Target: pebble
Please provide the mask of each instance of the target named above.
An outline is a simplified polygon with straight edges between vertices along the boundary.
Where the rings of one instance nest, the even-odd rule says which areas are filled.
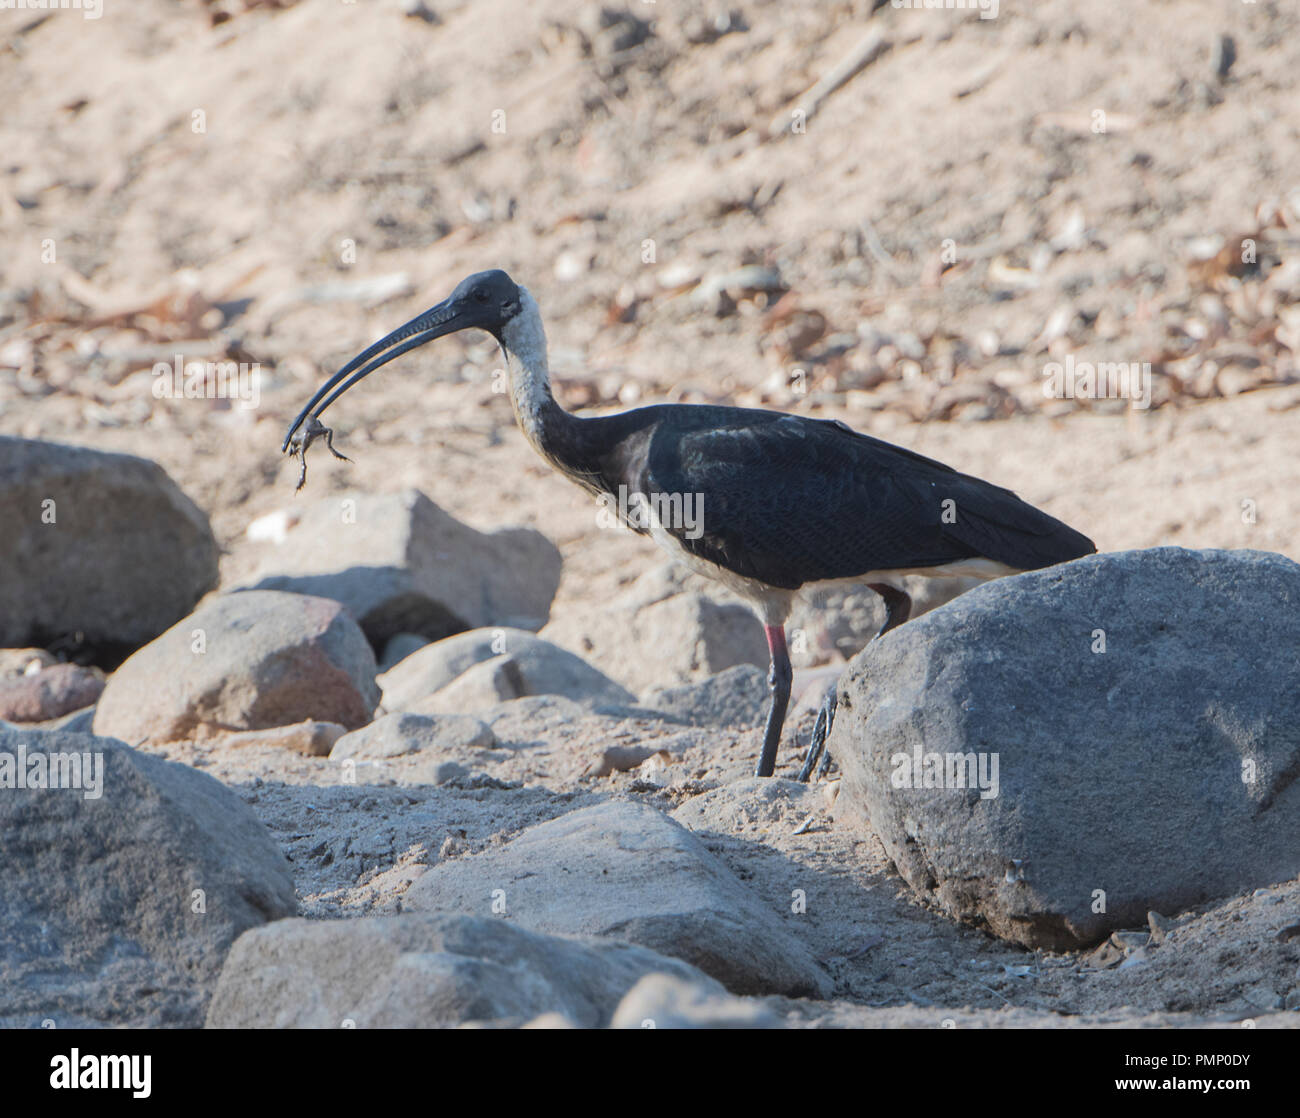
[[[1152,910],[1147,914],[1151,940],[1152,944],[1158,946],[1163,943],[1174,926],[1173,921]]]
[[[434,767],[431,774],[432,782],[437,786],[464,782],[469,776],[469,771],[465,766],[453,761],[443,761]]]
[[[1111,939],[1114,944],[1127,952],[1134,951],[1145,947],[1149,944],[1151,937],[1147,932],[1127,931],[1118,931],[1112,934]]]
[[[298,723],[269,729],[248,731],[231,734],[225,739],[227,745],[237,748],[268,746],[283,748],[307,756],[328,756],[336,741],[347,732],[345,727],[335,722],[306,720]]]
[[[614,745],[605,748],[599,758],[588,766],[582,775],[595,779],[609,776],[616,772],[625,772],[636,768],[659,752],[654,746],[622,745]]]

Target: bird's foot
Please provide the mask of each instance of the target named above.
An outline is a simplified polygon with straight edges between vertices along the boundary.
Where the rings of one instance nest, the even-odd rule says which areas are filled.
[[[828,691],[819,710],[813,732],[808,754],[798,777],[799,782],[808,783],[816,767],[818,779],[825,775],[832,757],[826,747],[826,742],[833,724],[837,706],[837,684],[833,684]]]
[[[326,427],[316,416],[309,416],[294,434],[289,443],[288,452],[291,457],[297,457],[300,462],[300,473],[295,492],[301,490],[305,484],[307,470],[305,454],[314,441],[323,437],[327,447],[334,457],[351,463],[351,459],[339,452],[333,445],[333,429]]]

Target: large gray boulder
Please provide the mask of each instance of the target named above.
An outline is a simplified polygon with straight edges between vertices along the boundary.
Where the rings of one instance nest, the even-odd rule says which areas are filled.
[[[35,1027],[48,1018],[57,1026],[199,1026],[228,948],[240,933],[297,911],[289,864],[264,827],[234,792],[203,772],[137,752],[116,740],[63,732],[0,732],[0,828],[5,856],[0,871],[0,1026]],[[15,787],[20,770],[29,786],[40,773],[49,787]],[[50,757],[62,757],[62,764],[51,771]]]
[[[1149,910],[1167,913],[1300,874],[1300,565],[1274,553],[1156,549],[1095,556],[988,584],[871,643],[843,676],[830,748],[845,773],[836,813],[864,814],[911,888],[949,913],[1023,945],[1059,949],[1093,944],[1113,930],[1144,925]]]
[[[218,550],[205,515],[154,462],[142,458],[29,439],[0,437],[0,523],[4,524],[0,566],[0,646],[51,645],[79,635],[92,651],[119,656],[149,641],[186,614],[217,580]]]
[[[352,730],[368,723],[379,700],[374,654],[357,624],[338,601],[270,590],[218,596],[125,661],[110,678],[94,713],[94,731],[131,742],[182,740],[220,732],[267,729],[311,720],[337,723]]]
[[[627,801],[610,801],[536,825],[498,849],[440,864],[422,875],[403,896],[408,910],[459,912],[474,915],[502,915],[528,929],[555,934],[608,936],[639,944],[693,964],[737,993],[778,993],[794,996],[828,996],[831,983],[781,917],[789,911],[790,897],[758,898],[689,831],[652,807]]]
[[[287,920],[241,936],[229,955],[208,1014],[208,1028],[340,1028],[434,1028],[476,1023],[521,1025],[545,1014],[587,1028],[608,1026],[624,995],[648,974],[665,974],[704,1000],[725,993],[715,982],[679,961],[627,944],[538,935],[498,918],[439,914],[407,914],[334,921]]]
[[[289,591],[335,599],[348,607],[376,648],[401,632],[436,640],[470,629],[497,624],[535,630],[545,624],[560,577],[561,559],[557,547],[543,535],[528,528],[505,528],[484,534],[457,520],[415,489],[389,494],[348,493],[311,504],[278,543],[267,544],[252,576],[239,583],[241,588]]]
[[[552,694],[574,699],[615,705],[635,702],[631,694],[581,658],[525,630],[505,628],[477,629],[427,645],[411,654],[379,678],[385,709],[392,711],[418,710],[422,713],[455,713],[478,710],[520,697]]]

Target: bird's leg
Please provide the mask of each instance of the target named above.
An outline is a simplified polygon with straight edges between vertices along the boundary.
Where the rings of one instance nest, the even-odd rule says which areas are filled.
[[[823,748],[833,723],[837,705],[838,680],[828,689],[818,713],[813,732],[808,754],[798,777],[799,782],[808,783],[819,757],[823,760],[817,775],[823,775],[830,762],[830,753]]]
[[[814,728],[808,754],[798,778],[802,782],[808,782],[820,756],[821,763],[817,773],[819,778],[825,774],[831,759],[830,752],[824,748],[833,723],[837,707],[837,683],[830,688],[820,708]],[[868,584],[869,588],[881,596],[885,604],[886,616],[884,623],[874,639],[878,639],[894,628],[906,622],[910,616],[911,602],[910,596],[903,591],[887,584]]]
[[[762,751],[756,771],[757,777],[769,777],[773,774],[781,735],[791,691],[793,672],[787,649],[784,627],[780,625],[764,625],[765,633],[769,645],[771,660],[768,682],[771,698]]]
[[[894,628],[908,620],[912,603],[909,594],[888,584],[868,584],[868,587],[878,594],[884,600],[886,611],[885,621],[874,639],[878,639]]]

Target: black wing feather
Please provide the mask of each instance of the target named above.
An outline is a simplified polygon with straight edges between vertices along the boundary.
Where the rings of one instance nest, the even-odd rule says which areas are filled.
[[[654,423],[631,471],[634,487],[646,495],[699,494],[703,533],[691,540],[680,526],[666,525],[690,552],[736,573],[773,586],[794,589],[806,582],[855,577],[874,570],[934,566],[980,556],[1020,569],[1037,569],[1094,552],[1093,541],[1002,488],[957,472],[943,464],[831,422],[760,411],[678,407],[671,421]]]

